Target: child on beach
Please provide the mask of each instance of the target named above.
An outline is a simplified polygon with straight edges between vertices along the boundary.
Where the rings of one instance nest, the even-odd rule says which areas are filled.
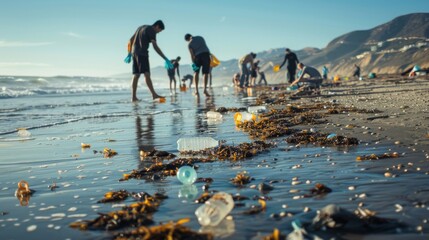
[[[171,69],[167,69],[167,73],[170,81],[169,87],[170,85],[170,94],[172,94],[176,92],[176,82],[175,73],[177,72],[178,77],[180,80],[179,63],[180,59],[181,61],[181,57],[179,56],[175,59],[170,60],[173,65],[173,68]]]
[[[240,85],[240,73],[236,73],[236,75],[235,73],[232,79],[232,82],[235,87],[239,87]]]

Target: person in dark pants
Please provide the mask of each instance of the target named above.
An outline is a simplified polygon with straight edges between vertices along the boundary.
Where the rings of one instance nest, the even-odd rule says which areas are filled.
[[[359,66],[355,64],[354,67],[355,65],[355,70],[353,74],[353,77],[357,77],[358,80],[360,77],[360,67]]]
[[[173,65],[173,68],[171,69],[167,69],[167,73],[170,81],[170,94],[174,94],[176,91],[176,80],[175,75],[177,71],[178,79],[180,79],[179,64],[180,59],[181,61],[181,57],[179,56],[175,59],[170,60]]]
[[[149,55],[148,50],[150,42],[151,43],[156,52],[165,60],[165,65],[169,68],[173,68],[173,66],[169,59],[165,56],[157,44],[156,39],[156,35],[165,29],[164,23],[160,20],[158,20],[152,25],[144,25],[139,27],[130,39],[128,43],[128,55],[126,59],[126,63],[130,63],[132,56],[133,66],[132,91],[132,102],[138,101],[140,100],[136,97],[136,93],[139,79],[141,74],[144,74],[147,85],[152,95],[153,99],[164,98],[164,97],[157,94],[154,89],[150,74]]]
[[[203,92],[206,97],[211,97],[207,90],[208,79],[210,72],[210,51],[206,44],[204,38],[200,36],[193,36],[189,33],[185,35],[185,39],[188,43],[188,46],[193,64],[192,66],[194,73],[195,91],[195,95],[199,95],[198,85],[200,68],[202,68],[202,72],[204,80],[204,90]]]
[[[297,65],[299,62],[299,61],[295,53],[294,53],[288,48],[286,48],[285,52],[286,52],[284,60],[280,66],[280,68],[287,62],[287,78],[289,83],[292,83],[295,79],[295,77]]]

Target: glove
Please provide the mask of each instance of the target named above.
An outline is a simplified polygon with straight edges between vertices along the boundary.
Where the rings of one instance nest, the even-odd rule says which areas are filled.
[[[164,68],[165,67],[167,69],[173,69],[174,67],[170,60],[166,59],[168,60],[165,60]]]
[[[128,64],[131,62],[132,57],[131,53],[128,53],[127,57],[124,59],[124,62]]]
[[[192,67],[193,71],[195,72],[199,71],[199,67],[194,63],[193,62]]]

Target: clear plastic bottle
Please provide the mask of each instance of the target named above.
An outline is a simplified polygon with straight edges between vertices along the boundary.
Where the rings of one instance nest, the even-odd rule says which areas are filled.
[[[248,108],[248,112],[251,113],[263,113],[267,111],[267,110],[266,106],[249,106]]]
[[[195,211],[195,215],[197,216],[199,223],[203,226],[215,226],[219,224],[231,211],[234,207],[234,202],[232,197],[230,194],[223,192],[219,192],[214,195]]]
[[[178,149],[180,152],[185,151],[197,151],[202,150],[208,148],[216,147],[219,145],[219,141],[216,140],[210,137],[193,137],[189,138],[181,138],[177,141]]]
[[[213,111],[208,111],[206,115],[208,117],[206,118],[215,119],[222,119],[222,117],[223,117],[221,113]]]

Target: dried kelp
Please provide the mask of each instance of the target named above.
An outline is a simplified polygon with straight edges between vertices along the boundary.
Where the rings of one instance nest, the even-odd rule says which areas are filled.
[[[173,154],[165,151],[161,151],[153,149],[154,150],[148,151],[140,150],[140,157],[144,159],[148,158],[154,160],[171,159],[175,158],[177,156]]]

